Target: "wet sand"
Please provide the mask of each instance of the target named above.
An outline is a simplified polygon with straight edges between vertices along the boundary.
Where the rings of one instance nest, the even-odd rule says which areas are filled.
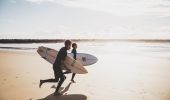
[[[38,87],[40,79],[46,79],[54,77],[53,74],[52,65],[47,62],[41,58],[36,52],[30,53],[32,52],[28,52],[10,51],[0,50],[0,95],[0,100],[38,100],[36,99],[45,100],[108,100],[106,99],[113,100],[170,100],[170,63],[169,59],[163,59],[145,56],[141,55],[129,54],[124,54],[115,52],[102,54],[97,53],[95,54],[99,60],[96,64],[86,67],[89,73],[82,75],[76,75],[75,79],[76,83],[70,83],[71,75],[72,74],[66,75],[68,77],[62,86],[65,88],[60,91],[65,95],[58,97],[53,96],[53,91],[54,93],[57,83],[51,83],[43,84],[41,88]]]

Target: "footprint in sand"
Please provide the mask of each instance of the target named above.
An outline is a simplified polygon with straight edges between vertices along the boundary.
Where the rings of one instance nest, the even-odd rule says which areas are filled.
[[[37,84],[39,84],[35,82],[31,83],[35,85]]]
[[[15,87],[13,86],[15,85],[10,85],[11,88]]]
[[[143,95],[142,99],[144,100],[145,98]]]
[[[3,79],[5,81],[8,79]]]
[[[128,90],[132,93],[135,93],[135,91],[133,90]]]

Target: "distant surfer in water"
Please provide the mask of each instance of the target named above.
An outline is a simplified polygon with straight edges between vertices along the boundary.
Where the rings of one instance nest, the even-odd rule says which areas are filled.
[[[53,65],[53,67],[55,79],[51,79],[41,80],[40,81],[39,87],[41,87],[42,84],[48,82],[58,82],[58,84],[55,93],[54,91],[54,95],[58,96],[56,95],[62,95],[59,91],[60,88],[66,78],[66,77],[63,72],[61,66],[61,65],[65,59],[67,55],[67,50],[69,50],[71,46],[71,41],[70,40],[66,40],[64,44],[66,45],[60,49],[58,53],[57,57]],[[69,70],[67,67],[64,68],[70,72],[70,68]]]
[[[77,44],[75,43],[73,43],[72,46],[73,49],[72,49],[71,53],[73,53],[73,57],[76,61],[77,52],[76,48],[77,50]],[[72,73],[72,78],[71,79],[72,82],[75,83],[74,79],[75,75],[75,73]],[[70,71],[66,71],[66,72],[63,73],[65,74],[71,73]]]

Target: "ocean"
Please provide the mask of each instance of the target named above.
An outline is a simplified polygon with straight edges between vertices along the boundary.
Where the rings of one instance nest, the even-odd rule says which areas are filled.
[[[84,42],[77,42],[78,46],[78,52],[85,53],[96,54],[103,54],[107,55],[108,54],[110,55],[114,53],[119,53],[131,55],[148,56],[158,58],[165,58],[169,59],[170,57],[170,42],[147,42],[125,41],[105,41],[101,42],[97,41],[91,41],[87,42],[88,41]],[[37,48],[40,46],[44,46],[58,50],[64,45],[64,44],[60,42],[58,43],[38,43],[34,42],[36,43],[0,43],[0,50],[24,51],[27,52],[36,52]],[[68,52],[70,52],[69,50]]]

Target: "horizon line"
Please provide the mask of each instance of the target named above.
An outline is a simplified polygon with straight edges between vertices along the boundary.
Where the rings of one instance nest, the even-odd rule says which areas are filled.
[[[69,39],[70,40],[74,42],[105,42],[109,41],[107,42],[111,41],[130,42],[170,42],[170,39]],[[0,43],[60,43],[66,41],[64,40],[68,40],[66,39],[0,39]]]

